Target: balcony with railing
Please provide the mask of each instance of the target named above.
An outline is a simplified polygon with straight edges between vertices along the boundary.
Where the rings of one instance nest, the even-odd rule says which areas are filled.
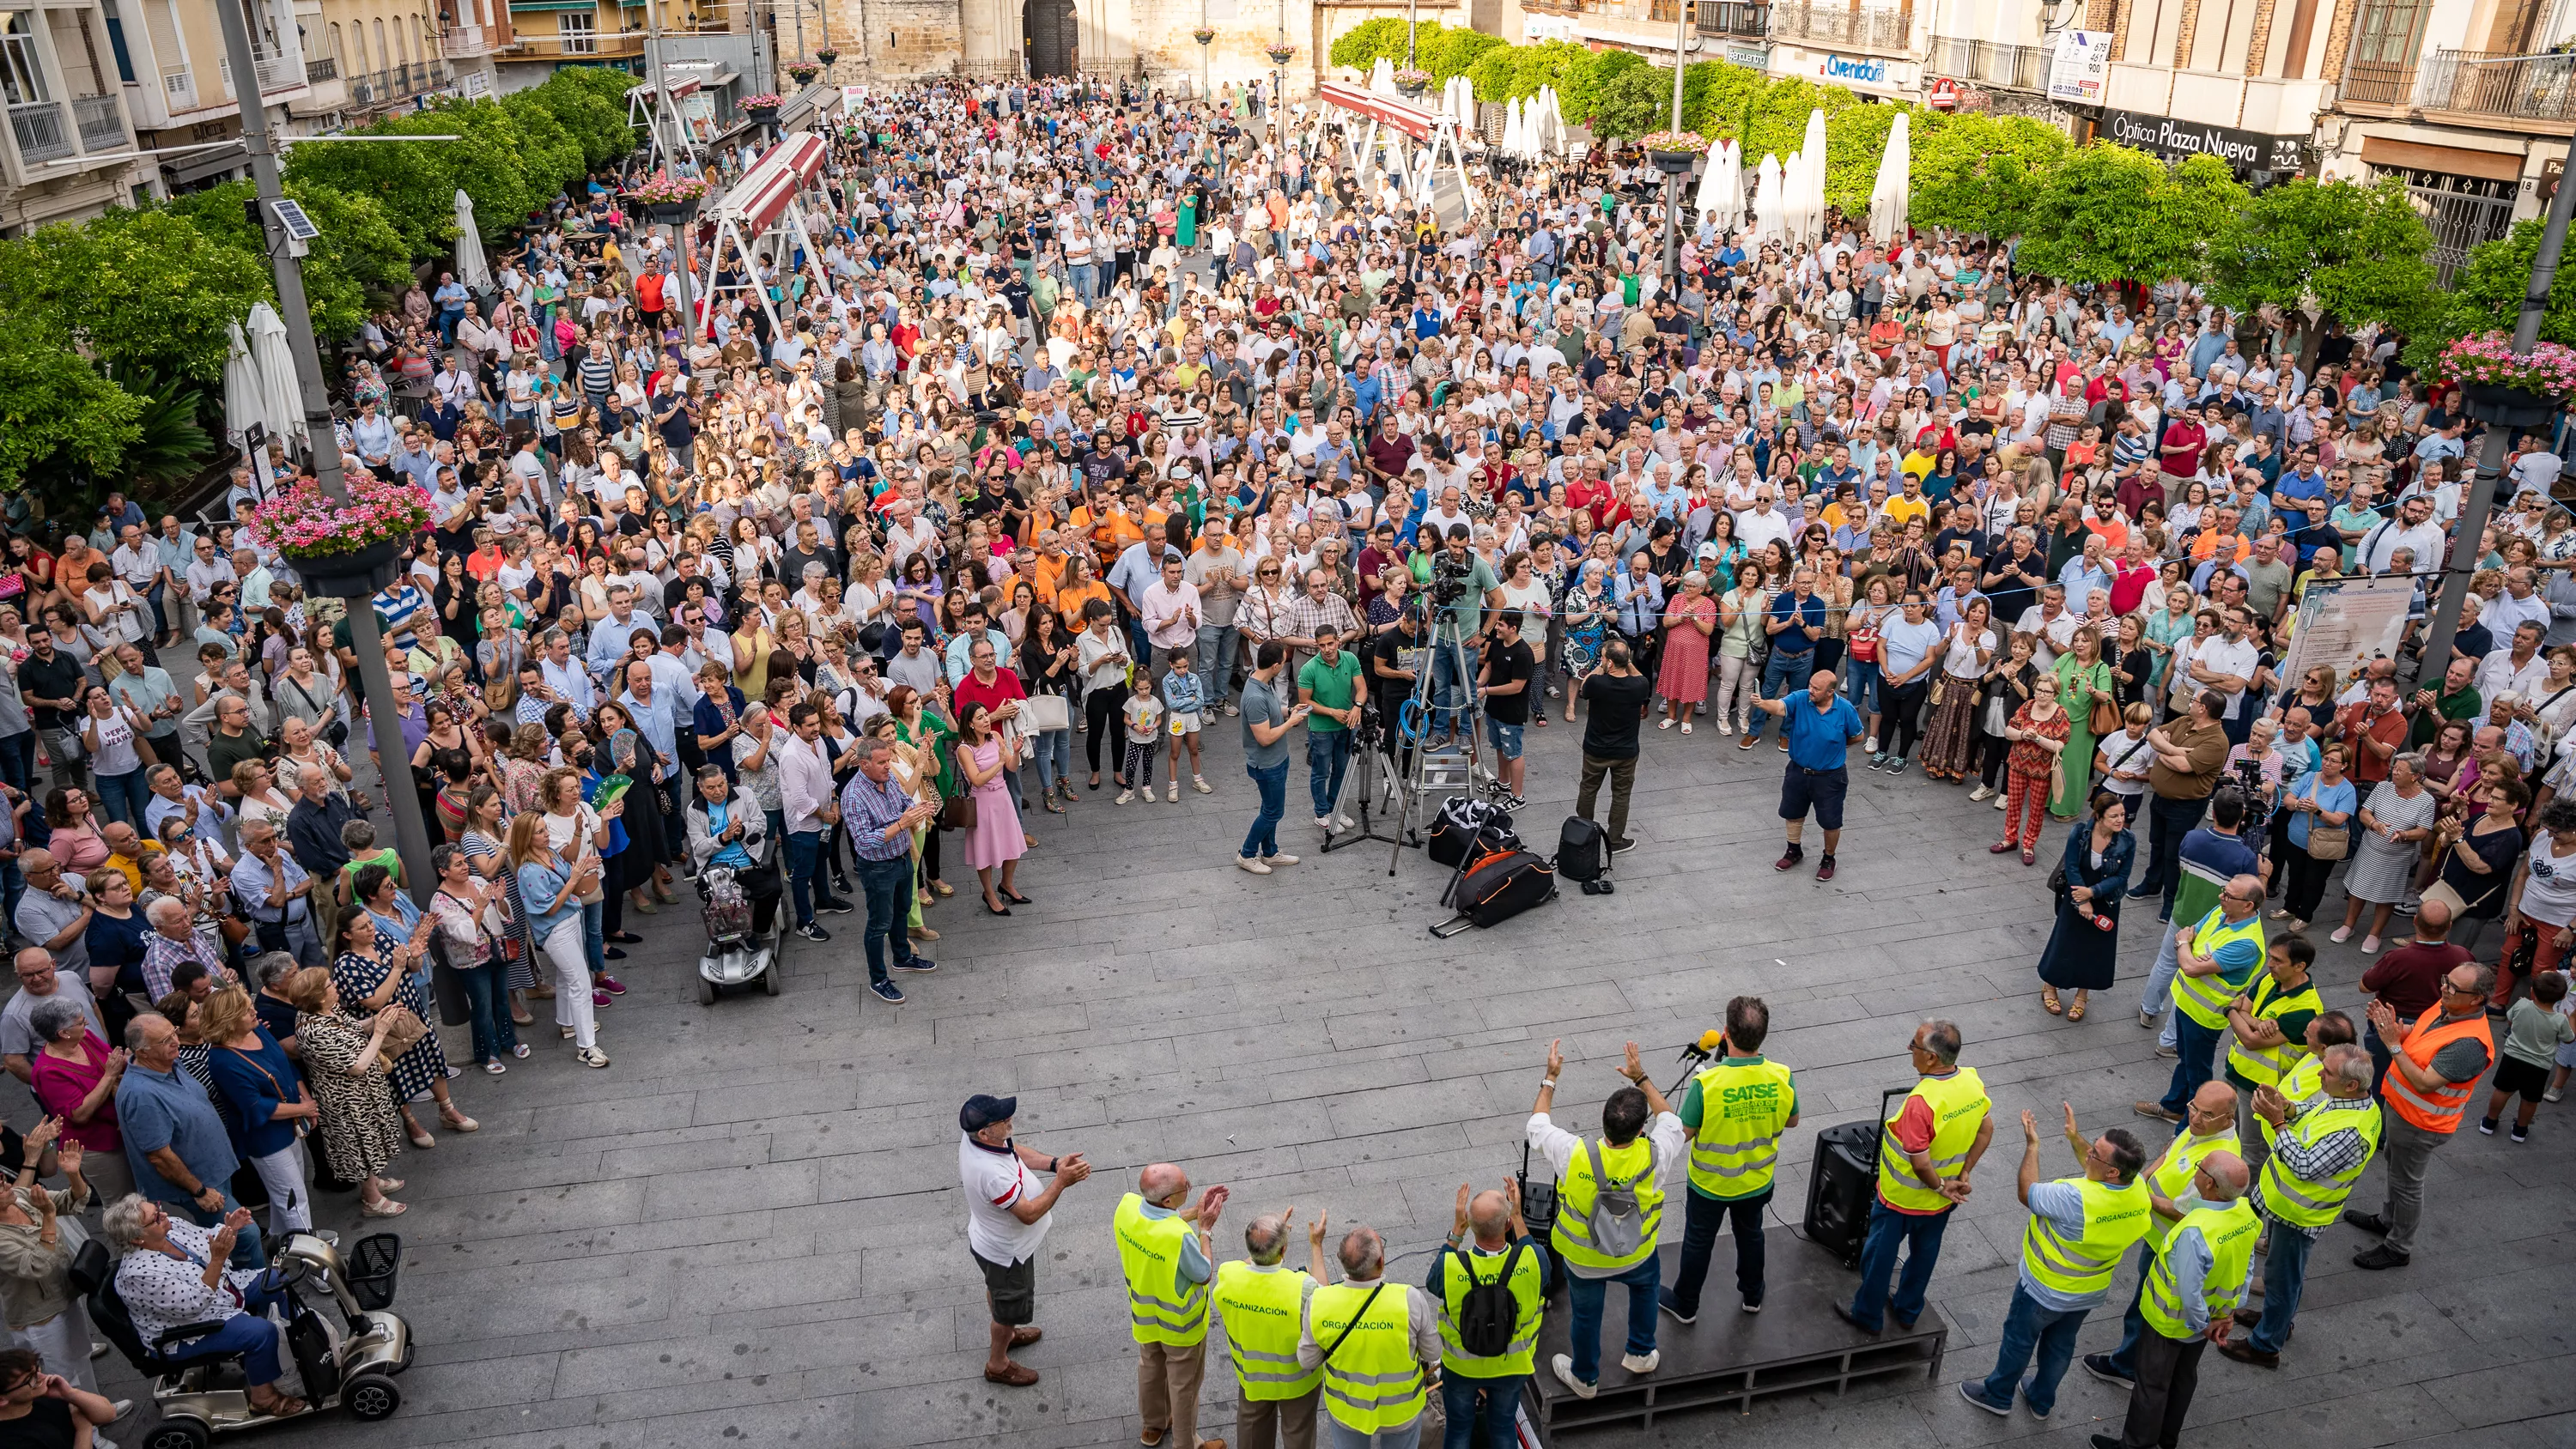
[[[2401,110],[2411,104],[2415,81],[2415,67],[2410,64],[2356,60],[2349,62],[2339,97],[2344,105]]]
[[[1694,22],[1701,35],[1756,39],[1765,38],[1769,33],[1771,5],[1767,4],[1732,3],[1728,0],[1699,0]]]
[[[74,122],[83,150],[92,153],[129,149],[131,144],[122,107],[115,95],[75,97],[70,103]]]
[[[2437,49],[2417,68],[2411,104],[2418,109],[2455,122],[2521,129],[2548,129],[2563,134],[2576,129],[2576,54],[2513,54]]]
[[[450,60],[471,59],[491,54],[500,48],[499,27],[472,24],[446,27],[441,33],[440,42],[441,55]]]
[[[646,30],[638,29],[618,31],[564,32],[552,35],[517,35],[510,57],[515,60],[555,61],[593,61],[603,59],[640,57],[645,50]]]
[[[66,123],[64,106],[57,101],[11,103],[7,107],[12,138],[22,165],[32,166],[75,154],[74,132]]]
[[[1825,46],[1896,52],[1906,49],[1911,12],[1892,6],[1846,4],[1833,0],[1791,0],[1770,6],[1769,35],[1776,40],[1797,40]]]
[[[310,85],[303,56],[298,50],[257,47],[254,52],[255,78],[262,97],[275,96],[282,92],[303,90]],[[229,97],[232,90],[232,76],[228,57],[218,57],[217,70],[222,88]],[[177,97],[173,92],[172,104],[177,107]]]
[[[309,57],[306,62],[306,75],[308,82],[318,84],[339,79],[339,62],[336,56]]]
[[[1932,39],[1931,62],[1934,73],[1998,88],[2028,91],[2044,90],[2049,66],[2048,50],[2038,46],[1941,36]]]

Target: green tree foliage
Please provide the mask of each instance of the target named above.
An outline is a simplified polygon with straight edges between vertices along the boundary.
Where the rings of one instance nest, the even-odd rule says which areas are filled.
[[[578,66],[559,71],[547,83],[508,97],[541,107],[581,145],[585,169],[599,169],[631,152],[637,143],[633,128],[628,124],[624,94],[638,81],[635,77],[599,66]],[[614,88],[581,79],[586,73],[616,78]]]
[[[2437,298],[2435,272],[2427,257],[2434,239],[2400,181],[2390,177],[2372,185],[2298,178],[2250,197],[2227,218],[2208,249],[2209,292],[2213,298],[2240,312],[2267,303],[2293,307],[2312,297],[2326,311],[2349,322],[2378,321],[2414,332]]]
[[[1570,124],[1587,125],[1597,114],[1603,98],[1616,78],[1627,72],[1652,69],[1641,55],[1626,50],[1606,50],[1594,53],[1591,63],[1570,75],[1559,89],[1559,99],[1563,115]],[[1668,74],[1663,81],[1668,97],[1670,81]]]
[[[2032,210],[2049,178],[2073,150],[2069,139],[2054,127],[2021,118],[1925,113],[1913,129],[1911,179],[1913,191],[1912,218],[1918,225],[1971,229],[2003,236],[2029,232]]]
[[[1469,70],[1479,100],[1527,99],[1546,86],[1554,86],[1562,97],[1576,78],[1586,73],[1595,61],[1595,53],[1573,41],[1555,40],[1486,50]]]
[[[1821,109],[1830,117],[1844,108],[1863,104],[1853,93],[1840,87],[1826,86],[1798,78],[1785,78],[1773,81],[1754,96],[1740,140],[1748,160],[1748,172],[1764,154],[1775,154],[1783,161],[1803,148],[1806,125],[1811,112]]]
[[[1755,100],[1771,83],[1763,73],[1721,61],[1698,61],[1687,67],[1684,78],[1684,126],[1714,139],[1741,140]]]
[[[410,254],[377,198],[299,182],[285,188],[321,229],[302,270],[315,331],[325,339],[353,335],[373,306],[400,292],[410,279]],[[244,204],[254,195],[253,183],[243,179],[183,196],[169,203],[169,209],[190,219],[207,236],[248,256],[268,275],[262,237],[249,220]],[[274,301],[273,284],[266,294]]]
[[[2420,339],[2419,349],[2473,333],[2496,331],[2510,334],[2515,329],[2542,238],[2544,221],[2536,216],[2515,225],[2506,236],[2471,248],[2466,265],[2455,272],[2452,292],[2438,320],[2439,339]],[[2576,267],[2562,256],[2543,315],[2539,340],[2576,346]]]
[[[14,489],[24,486],[31,470],[59,457],[93,473],[104,474],[116,468],[127,446],[139,438],[142,402],[101,375],[31,311],[15,306],[0,310],[0,484]]]
[[[1445,84],[1451,77],[1470,73],[1477,61],[1488,54],[1508,49],[1510,45],[1500,37],[1462,27],[1441,29],[1436,38],[1429,33],[1432,27],[1426,25],[1417,50],[1421,67],[1434,75],[1436,84]]]
[[[422,257],[443,253],[455,232],[453,200],[457,170],[443,143],[333,144],[326,139],[301,141],[290,150],[284,176],[289,191],[328,191],[376,199],[409,256]],[[447,134],[447,129],[420,115],[393,117],[364,128],[362,134]]]
[[[2070,280],[2098,283],[2180,277],[2197,280],[2204,274],[2206,246],[2247,198],[2224,162],[2197,155],[2170,169],[2153,155],[2126,147],[2096,143],[2079,149],[2051,174],[2032,210],[2020,259],[2029,270]]]
[[[1606,137],[1627,140],[1671,126],[1673,72],[1668,68],[1642,65],[1619,68],[1602,86],[1593,104],[1590,127]]]
[[[519,133],[521,145],[520,158],[532,189],[544,196],[580,183],[588,171],[584,145],[557,117],[548,99],[533,89],[504,96],[498,103]]]
[[[186,217],[164,210],[133,211],[119,209],[81,225],[55,224],[0,246],[0,295],[9,298],[8,312],[33,320],[44,334],[84,352],[114,370],[160,366],[199,381],[220,379],[228,343],[227,327],[270,291],[260,260],[210,238]]]
[[[1920,128],[1921,116],[1914,107],[1889,104],[1864,104],[1845,107],[1827,115],[1827,162],[1825,184],[1827,202],[1850,214],[1865,217],[1891,129],[1899,112],[1914,113],[1908,127]]]
[[[1400,67],[1406,52],[1406,23],[1401,17],[1380,17],[1363,22],[1335,40],[1328,51],[1328,59],[1333,66],[1368,71],[1382,56]],[[1422,26],[1424,30],[1437,29],[1435,23]]]

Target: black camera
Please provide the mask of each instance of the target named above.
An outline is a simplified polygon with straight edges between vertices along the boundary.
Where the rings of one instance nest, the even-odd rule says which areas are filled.
[[[1460,557],[1444,549],[1433,553],[1428,590],[1432,605],[1436,608],[1446,609],[1458,604],[1468,594],[1474,561],[1472,556]]]

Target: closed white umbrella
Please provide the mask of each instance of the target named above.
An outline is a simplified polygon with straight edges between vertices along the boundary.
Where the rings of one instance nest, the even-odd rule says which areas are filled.
[[[228,438],[238,442],[253,424],[265,425],[260,376],[240,323],[228,325],[229,348],[223,374],[225,427]]]
[[[1872,192],[1868,222],[1870,238],[1883,243],[1892,243],[1904,235],[1910,207],[1910,131],[1908,114],[1900,109],[1894,119]]]
[[[1780,181],[1780,217],[1783,237],[1793,242],[1804,239],[1807,227],[1805,212],[1805,178],[1806,158],[1803,152],[1794,153],[1783,163]]]
[[[1393,78],[1394,68],[1390,59],[1380,57],[1373,68],[1368,85],[1368,89],[1381,94],[1392,95],[1397,94]]]
[[[1726,142],[1724,152],[1725,173],[1720,198],[1720,212],[1729,231],[1741,230],[1747,209],[1742,148],[1739,142]]]
[[[258,372],[261,417],[272,437],[286,438],[299,447],[307,440],[296,370],[282,319],[271,305],[263,301],[252,307],[246,327],[251,356]]]
[[[1754,202],[1754,234],[1757,241],[1777,240],[1785,235],[1785,218],[1783,212],[1782,167],[1775,154],[1766,153],[1759,164]]]
[[[480,240],[472,200],[466,192],[460,189],[455,192],[454,211],[458,233],[455,245],[456,272],[459,282],[474,294],[487,294],[492,290],[493,280],[484,248]]]
[[[1811,109],[1802,146],[1802,154],[1806,159],[1806,168],[1802,175],[1804,204],[1802,210],[1805,226],[1802,235],[1811,240],[1822,237],[1826,210],[1827,131],[1824,113],[1819,109]]]
[[[1699,184],[1695,192],[1692,209],[1704,222],[1720,209],[1722,197],[1724,143],[1720,142],[1707,153]]]

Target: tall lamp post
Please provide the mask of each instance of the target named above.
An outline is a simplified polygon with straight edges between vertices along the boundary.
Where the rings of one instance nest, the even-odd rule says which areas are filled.
[[[278,223],[273,203],[283,200],[278,159],[278,140],[270,130],[258,82],[254,48],[241,4],[216,4],[241,116],[242,140],[253,173],[264,244],[270,260],[320,491],[332,503],[345,504],[349,497],[316,347],[301,270]],[[416,893],[436,879],[429,865],[430,843],[397,723],[403,717],[395,702],[370,588],[348,601],[351,636],[369,720],[391,734],[391,747],[375,751],[406,879]]]
[[[2468,411],[2487,426],[2474,477],[2458,518],[2454,541],[2444,564],[2439,599],[2426,631],[2422,676],[2436,679],[2447,666],[2463,606],[2477,563],[2477,540],[2482,539],[2515,430],[2537,424],[2509,409],[2484,407],[2472,400]],[[2512,346],[2515,355],[2527,355],[2535,345],[2576,206],[2576,177],[2562,177],[2546,215],[2543,235],[2513,333]]]

